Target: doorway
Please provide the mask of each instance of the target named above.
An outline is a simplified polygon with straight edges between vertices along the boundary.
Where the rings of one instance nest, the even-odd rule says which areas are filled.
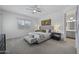
[[[65,37],[67,42],[69,42],[69,43],[73,48],[76,48],[76,46],[75,42],[76,44],[76,6],[73,8],[71,8],[65,11],[64,18],[65,16],[65,23],[64,21],[65,26],[64,31],[65,29]],[[75,51],[77,54],[76,49],[75,50]]]

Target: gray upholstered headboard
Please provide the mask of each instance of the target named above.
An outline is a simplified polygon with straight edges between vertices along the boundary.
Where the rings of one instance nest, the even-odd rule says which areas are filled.
[[[51,30],[52,32],[53,28],[51,25],[47,25],[45,26],[40,26],[40,28],[38,29],[50,31]]]

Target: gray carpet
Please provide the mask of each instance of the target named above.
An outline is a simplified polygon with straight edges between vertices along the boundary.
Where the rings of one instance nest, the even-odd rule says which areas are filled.
[[[75,41],[76,40],[72,39],[67,38],[66,41],[58,41],[51,39],[45,42],[38,44],[30,45],[21,38],[19,39],[8,39],[7,42],[7,48],[6,53],[9,54],[75,54],[76,52],[75,45]]]

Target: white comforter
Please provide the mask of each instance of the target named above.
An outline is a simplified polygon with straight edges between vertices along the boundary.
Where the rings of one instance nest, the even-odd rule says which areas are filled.
[[[46,40],[50,38],[50,33],[37,32],[30,32],[32,33],[28,33],[28,35],[23,38],[27,41],[27,42],[31,44],[36,42],[39,43]]]

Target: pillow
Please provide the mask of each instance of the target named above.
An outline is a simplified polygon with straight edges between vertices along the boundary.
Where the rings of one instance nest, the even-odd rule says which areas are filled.
[[[41,38],[45,38],[45,37],[42,33],[41,35],[39,34],[40,39]]]
[[[35,32],[46,32],[46,30],[35,30]]]
[[[34,33],[34,38],[39,38],[40,36],[41,35],[35,34]]]
[[[31,38],[39,38],[40,35],[33,33],[28,33],[28,36]]]
[[[28,35],[30,38],[34,38],[34,35],[32,33],[28,33]]]

